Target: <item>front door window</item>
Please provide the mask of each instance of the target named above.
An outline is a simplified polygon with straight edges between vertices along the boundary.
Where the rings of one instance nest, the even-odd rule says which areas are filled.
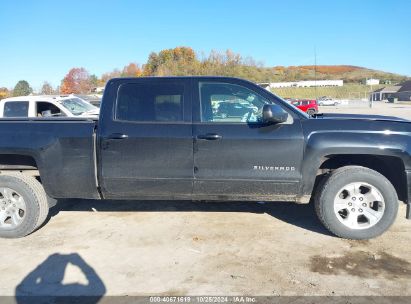
[[[200,91],[201,109],[201,118],[202,122],[242,123],[256,123],[261,121],[263,105],[272,103],[255,92],[245,87],[236,84],[213,82],[200,82],[199,87]]]

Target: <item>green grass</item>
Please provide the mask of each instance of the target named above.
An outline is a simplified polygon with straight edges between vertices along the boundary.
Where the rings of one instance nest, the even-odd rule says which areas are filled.
[[[311,87],[275,88],[271,89],[272,92],[279,96],[284,98],[289,97],[289,98],[310,99],[314,99],[322,96],[326,96],[337,99],[359,99],[368,98],[370,92],[375,90],[379,88],[385,87],[387,85],[375,85],[371,87],[366,85],[358,84],[347,84],[341,87]]]

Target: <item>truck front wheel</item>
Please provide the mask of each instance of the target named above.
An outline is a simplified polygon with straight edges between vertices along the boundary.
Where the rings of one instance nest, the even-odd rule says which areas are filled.
[[[315,196],[315,205],[317,214],[320,220],[327,229],[334,234],[340,237],[350,239],[368,239],[376,237],[380,235],[388,229],[393,223],[396,217],[398,209],[398,199],[397,194],[393,186],[387,178],[375,171],[364,167],[356,166],[347,166],[334,171],[326,178],[322,182],[317,188],[317,192]]]
[[[47,216],[49,208],[46,194],[42,186],[34,177],[16,172],[9,172],[4,174],[0,174],[0,237],[11,238],[16,238],[25,236],[31,233],[43,223]]]

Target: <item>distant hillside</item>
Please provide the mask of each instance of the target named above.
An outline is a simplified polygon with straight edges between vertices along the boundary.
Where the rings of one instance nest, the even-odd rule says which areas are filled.
[[[306,80],[310,80],[315,78],[320,79],[342,79],[346,82],[350,83],[363,81],[368,78],[374,78],[379,79],[383,82],[400,82],[409,79],[408,77],[402,75],[375,70],[362,67],[346,65],[319,65],[315,67],[314,65],[309,65],[307,66],[291,66],[287,67],[281,66],[270,68],[273,72],[273,78],[276,80],[285,81]]]

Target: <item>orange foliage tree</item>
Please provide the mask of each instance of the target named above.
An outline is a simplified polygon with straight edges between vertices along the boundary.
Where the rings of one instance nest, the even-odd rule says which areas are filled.
[[[71,93],[78,94],[87,93],[91,91],[92,87],[92,81],[89,74],[87,70],[81,67],[82,68],[72,68],[64,78],[61,83],[60,92],[63,94],[73,94]]]
[[[0,100],[8,97],[10,93],[8,89],[4,87],[1,87],[0,90]]]
[[[123,68],[123,70],[121,74],[122,77],[137,77],[142,76],[142,70],[138,64],[134,63],[131,63],[129,64]]]
[[[311,65],[307,66],[300,66],[301,69],[312,70],[316,69],[317,72],[324,74],[339,74],[352,72],[361,69],[360,67],[347,65],[318,65],[316,66]]]
[[[118,69],[114,69],[113,71],[105,73],[101,76],[101,80],[99,84],[102,85],[104,85],[109,80],[112,78],[122,77],[121,76],[121,71]]]
[[[150,54],[147,62],[144,66],[144,75],[154,76],[177,75],[182,75],[193,74],[193,71],[198,63],[195,52],[192,48],[188,47],[175,47],[177,48],[163,50],[158,53],[153,52]]]

